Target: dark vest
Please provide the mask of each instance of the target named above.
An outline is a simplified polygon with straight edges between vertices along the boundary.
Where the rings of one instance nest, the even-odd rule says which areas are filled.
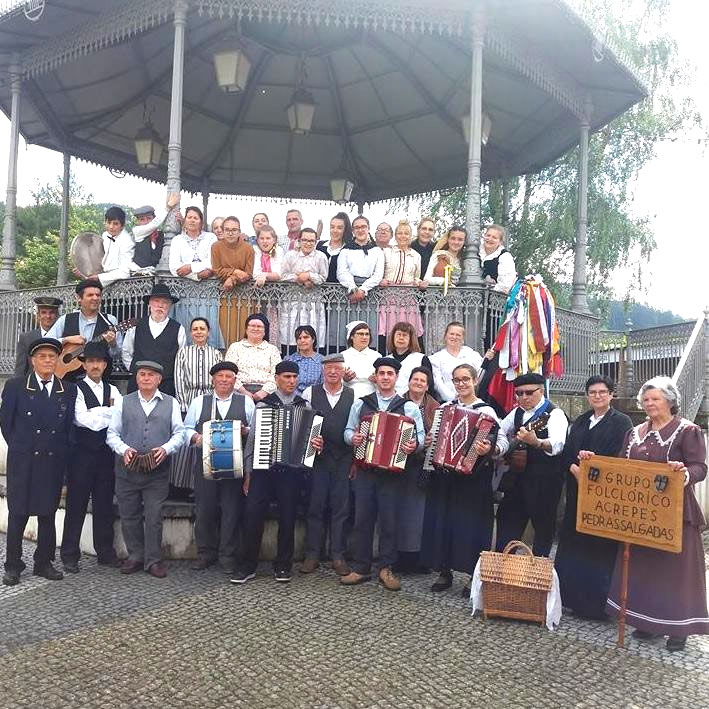
[[[373,393],[360,398],[363,403],[360,412],[360,419],[365,416],[380,411],[376,393]],[[385,412],[404,415],[404,408],[407,401],[398,395],[395,395],[390,402]]]
[[[154,339],[150,330],[147,316],[137,322],[135,334],[133,359],[131,365],[131,371],[135,371],[134,365],[136,361],[151,360],[160,363],[164,369],[163,381],[172,381],[174,377],[174,360],[179,348],[178,337],[180,325],[176,320],[169,318],[167,325],[159,336]]]
[[[228,409],[225,420],[240,420],[244,426],[248,426],[245,407],[245,401],[244,396],[234,393],[231,400],[229,409]],[[212,404],[213,394],[203,396],[202,408],[199,419],[196,425],[196,429],[199,433],[204,422],[212,420]],[[218,407],[215,407],[215,420],[223,420],[220,414]]]
[[[313,408],[323,414],[322,435],[324,442],[323,452],[316,459],[317,467],[327,469],[341,468],[343,461],[350,461],[352,454],[352,447],[345,444],[343,434],[354,399],[353,389],[345,386],[335,407],[331,407],[323,385],[314,385],[311,390],[311,404]]]
[[[483,280],[486,276],[489,276],[496,281],[498,280],[499,259],[501,255],[509,252],[503,248],[498,256],[493,259],[490,259],[483,262],[482,269],[482,276]]]
[[[162,231],[157,231],[158,236],[155,249],[152,248],[150,235],[141,241],[135,244],[133,261],[142,268],[157,266],[160,260],[164,245],[164,235]]]
[[[560,456],[549,456],[541,450],[534,448],[528,448],[527,455],[527,462],[526,471],[535,471],[547,473],[552,473],[557,471],[559,467]],[[515,412],[514,423],[514,431],[515,435],[522,425],[522,419],[525,412],[520,406]],[[540,440],[549,438],[548,431],[546,427],[534,431],[536,435]],[[550,413],[556,408],[550,401],[545,413]]]
[[[76,442],[80,448],[92,450],[99,450],[105,445],[107,428],[97,431],[91,430],[82,426],[75,426],[75,430]],[[87,409],[91,409],[100,406],[110,406],[110,387],[107,382],[103,381],[103,399],[100,403],[94,393],[84,379],[80,379],[76,381],[76,385],[82,392]]]
[[[75,311],[66,315],[62,337],[67,337],[73,335],[80,335],[79,322],[79,311]],[[109,329],[109,326],[101,315],[98,314],[92,337],[95,338]]]

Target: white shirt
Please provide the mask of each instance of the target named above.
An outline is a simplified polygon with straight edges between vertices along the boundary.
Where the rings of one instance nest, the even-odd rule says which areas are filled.
[[[106,442],[115,453],[122,456],[131,447],[121,439],[122,429],[122,412],[123,398],[114,403],[111,421],[108,428]],[[161,446],[169,456],[174,453],[183,445],[185,430],[178,402],[174,397],[170,397],[172,401],[171,424],[171,438]],[[163,399],[165,395],[157,389],[152,398],[147,400],[138,392],[139,402],[146,416],[152,412],[159,400]]]
[[[333,394],[323,385],[324,390],[330,405],[333,409],[339,401],[344,389],[344,383],[337,392]],[[312,386],[310,386],[305,389],[301,395],[301,397],[305,400],[312,406]]]
[[[375,350],[368,348],[358,351],[354,347],[350,347],[342,353],[345,360],[345,368],[355,372],[355,378],[344,383],[353,389],[355,400],[361,397],[371,393],[375,390],[374,384],[369,379],[370,375],[374,374],[374,363],[381,355]]]
[[[213,233],[203,232],[194,239],[183,233],[175,235],[170,243],[169,260],[169,269],[173,276],[178,276],[177,269],[184,265],[191,265],[191,273],[184,277],[193,280],[199,280],[198,273],[206,269],[212,269],[211,256],[211,247],[218,240]]]
[[[339,253],[337,265],[337,280],[351,292],[358,288],[366,294],[380,283],[383,277],[384,269],[384,253],[378,246],[369,247],[366,253],[363,249],[343,248]],[[359,287],[355,281],[355,277],[366,279]]]
[[[47,395],[50,397],[53,389],[54,379],[54,375],[52,375],[48,382],[46,386]],[[39,389],[40,393],[43,393],[44,389],[43,390],[42,380],[39,375],[35,371],[35,375]]]
[[[118,324],[117,320],[114,315],[102,313],[92,318],[87,318],[79,309],[78,314],[78,322],[79,334],[88,342],[94,338],[94,333],[97,322],[99,318],[106,321],[115,328]],[[56,339],[63,343],[66,336],[64,334],[66,315],[61,315],[47,333],[46,336]],[[112,357],[116,356],[120,350],[123,336],[120,332],[116,331],[116,338],[114,346],[109,348],[109,352]]]
[[[592,414],[589,420],[589,430],[590,430],[596,426],[604,417],[608,411],[607,411],[602,414],[599,416],[594,415],[596,414]]]
[[[515,263],[513,258],[509,251],[502,253],[504,246],[500,245],[493,253],[486,254],[483,241],[481,239],[479,255],[482,267],[485,261],[491,260],[499,257],[498,264],[498,273],[497,282],[491,290],[507,294],[515,283],[517,276]]]
[[[122,361],[126,369],[129,370],[133,359],[136,327],[132,327],[127,331],[124,339],[121,354]],[[158,337],[164,330],[171,318],[167,317],[162,321],[158,322],[149,317],[148,320],[149,329],[154,339]],[[180,325],[177,338],[179,348],[185,347],[186,342],[186,333],[184,327]]]
[[[78,426],[86,428],[93,431],[99,431],[108,427],[111,421],[113,413],[113,406],[99,406],[89,409],[86,404],[84,395],[81,389],[77,387],[77,395],[75,405],[75,414],[74,423]],[[102,380],[97,383],[87,376],[83,381],[87,384],[94,394],[99,402],[103,402],[103,382]],[[123,397],[115,386],[109,384],[109,398],[113,400],[114,404]]]
[[[563,411],[559,408],[556,408],[550,412],[548,424],[546,426],[548,434],[548,439],[551,444],[551,450],[542,449],[544,453],[549,456],[558,455],[562,450],[565,444],[568,427],[568,421]],[[503,420],[501,425],[501,429],[509,439],[514,435],[514,425],[515,413],[519,407],[515,407]],[[522,424],[527,423],[532,417],[547,401],[543,396],[542,400],[531,410],[524,412],[522,419]]]
[[[283,252],[280,246],[276,246],[274,255],[270,257],[270,273],[278,274],[280,276],[282,270]],[[255,279],[264,273],[261,266],[261,257],[263,253],[257,245],[253,245],[254,257],[253,278]]]
[[[130,267],[133,260],[134,246],[133,237],[124,229],[114,238],[105,230],[102,235],[104,254],[102,261],[102,272],[96,275],[104,288],[117,280],[128,278],[130,274]]]
[[[189,445],[193,436],[197,433],[202,434],[196,428],[203,406],[204,395],[198,395],[192,402],[189,407],[184,421],[185,427],[185,441]],[[222,419],[225,420],[230,407],[234,393],[225,398],[221,398],[214,393],[216,403],[216,407]],[[244,396],[245,411],[246,419],[246,426],[251,426],[255,409],[255,405],[251,397]]]
[[[461,364],[470,364],[479,372],[483,359],[478,352],[467,346],[463,346],[457,356],[453,355],[445,348],[428,357],[432,365],[434,380],[434,387],[438,395],[444,402],[453,400],[456,396],[456,392],[452,382],[452,371]]]
[[[168,211],[166,207],[155,212],[156,216],[150,221],[143,225],[137,224],[132,227],[132,232],[134,243],[140,243],[154,231],[162,227],[167,217]],[[130,265],[131,274],[140,271],[146,271],[150,269],[154,270],[154,267],[139,266],[134,260]],[[156,244],[152,243],[150,248],[154,251],[156,248]]]

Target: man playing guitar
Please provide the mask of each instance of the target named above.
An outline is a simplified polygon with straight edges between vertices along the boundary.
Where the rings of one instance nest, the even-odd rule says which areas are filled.
[[[563,484],[563,475],[558,461],[565,442],[568,422],[562,410],[555,407],[545,396],[545,379],[541,374],[529,373],[516,378],[513,383],[518,404],[502,421],[501,429],[510,439],[511,445],[522,442],[527,448],[527,464],[499,505],[497,518],[498,522],[497,548],[500,552],[509,541],[521,538],[528,521],[531,520],[535,532],[533,550],[535,555],[548,556],[552,545],[556,520],[556,511]],[[544,414],[549,416],[547,424],[536,430],[530,430],[534,421]]]
[[[77,284],[75,289],[79,310],[60,316],[46,336],[59,340],[65,349],[69,346],[80,347],[100,335],[105,341],[111,357],[119,355],[122,336],[114,331],[118,324],[114,316],[100,311],[103,286],[98,280],[84,279]],[[64,378],[73,380],[83,373],[79,364],[75,371],[67,373]]]

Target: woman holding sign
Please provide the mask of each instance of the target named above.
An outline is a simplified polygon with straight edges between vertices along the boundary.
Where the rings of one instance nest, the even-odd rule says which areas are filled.
[[[695,634],[709,634],[704,555],[700,532],[706,523],[691,487],[707,476],[706,451],[701,428],[679,416],[680,396],[675,385],[669,377],[654,377],[641,387],[637,400],[649,419],[626,434],[620,455],[629,459],[667,463],[684,476],[682,550],[679,554],[633,544],[629,568],[626,622],[636,628],[632,636],[640,640],[669,635],[666,646],[669,651],[684,650],[687,636]],[[619,548],[607,603],[607,612],[615,617],[619,613],[622,560],[622,552]]]
[[[594,375],[585,384],[586,393],[591,409],[577,418],[571,426],[562,455],[562,466],[566,479],[566,504],[555,565],[558,574],[563,605],[582,617],[594,619],[606,619],[606,601],[616,557],[618,543],[614,540],[582,533],[576,531],[576,523],[579,465],[579,452],[591,451],[599,455],[616,456],[621,448],[625,435],[633,426],[628,416],[610,406],[613,395],[613,381],[606,376]]]

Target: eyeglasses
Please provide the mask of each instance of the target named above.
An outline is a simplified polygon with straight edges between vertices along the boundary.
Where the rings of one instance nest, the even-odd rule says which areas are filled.
[[[602,390],[589,390],[586,394],[590,397],[597,396],[595,397],[601,396],[605,396],[610,395],[610,391],[608,389],[604,389]]]
[[[530,390],[517,390],[515,391],[515,395],[517,398],[530,397],[536,392],[541,390],[538,387]]]
[[[369,228],[367,224],[357,224],[353,226],[354,231],[355,230],[366,230]]]
[[[472,377],[463,377],[461,378],[453,378],[452,381],[455,386],[458,386],[463,385],[469,383],[473,381]]]

